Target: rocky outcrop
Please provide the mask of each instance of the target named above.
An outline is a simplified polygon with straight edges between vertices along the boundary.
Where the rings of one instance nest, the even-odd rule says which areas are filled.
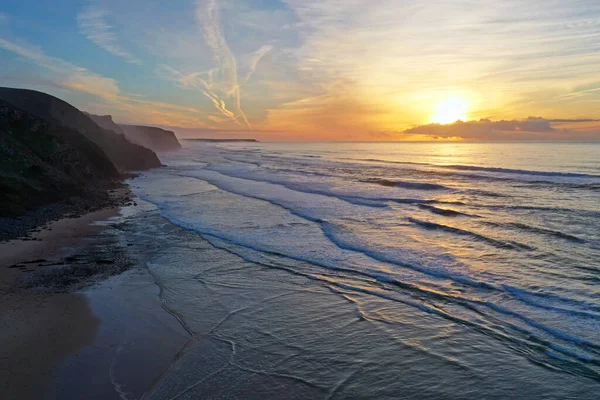
[[[181,149],[181,145],[174,133],[174,132],[155,127],[135,125],[117,124],[113,121],[112,116],[108,115],[100,116],[99,115],[87,114],[92,120],[105,129],[124,135],[132,142],[143,146],[156,152],[160,152],[173,151]]]
[[[0,100],[0,217],[20,215],[41,205],[61,201],[73,196],[106,196],[106,189],[122,176],[111,161],[96,144],[75,130],[70,128],[48,123],[41,118],[34,116],[7,102]]]
[[[122,128],[114,122],[111,115],[103,115],[103,116],[91,114],[86,112],[84,112],[87,116],[93,120],[96,124],[105,129],[107,129],[119,134],[124,135],[124,132]]]
[[[173,151],[181,149],[181,145],[174,133],[174,132],[155,127],[132,125],[119,125],[126,137],[134,142],[142,145],[157,152]]]
[[[133,170],[141,170],[161,166],[159,159],[154,152],[140,145],[132,143],[124,136],[107,129],[101,127],[85,114],[69,104],[53,96],[40,92],[26,89],[0,88],[0,99],[5,101],[44,121],[50,129],[55,130],[66,128],[84,136],[99,147],[108,157],[116,167],[122,171]]]
[[[188,139],[184,140],[203,142],[218,143],[237,142],[241,142],[258,143],[259,141],[255,139],[225,139],[205,138],[192,138]]]

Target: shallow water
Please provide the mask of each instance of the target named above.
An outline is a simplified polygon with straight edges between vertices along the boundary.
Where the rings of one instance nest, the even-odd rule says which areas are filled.
[[[134,192],[157,210],[140,221],[137,234],[160,242],[147,265],[161,286],[163,300],[195,337],[153,392],[158,397],[192,398],[210,393],[237,398],[396,398],[400,397],[493,398],[518,394],[536,398],[593,397],[600,388],[600,148],[598,144],[511,143],[409,144],[212,144],[185,142],[185,149],[162,160],[169,166],[146,173],[132,182]]]

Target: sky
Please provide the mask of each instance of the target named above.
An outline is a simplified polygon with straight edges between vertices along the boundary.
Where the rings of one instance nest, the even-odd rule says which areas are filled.
[[[59,97],[87,112],[112,115],[115,121],[171,127],[182,137],[245,137],[278,141],[343,140],[497,140],[600,140],[600,77],[600,0],[174,0],[166,1],[148,0],[50,0],[5,0],[0,3],[0,85],[36,89]]]

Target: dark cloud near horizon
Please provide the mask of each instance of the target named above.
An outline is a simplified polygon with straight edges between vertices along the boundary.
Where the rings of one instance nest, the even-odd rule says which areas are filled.
[[[600,124],[597,130],[589,130],[581,131],[574,129],[557,129],[552,126],[552,122],[593,122],[597,120],[552,120],[536,117],[530,117],[523,120],[507,120],[493,121],[489,119],[483,119],[476,121],[460,121],[450,124],[430,124],[418,126],[404,131],[405,134],[419,134],[428,136],[434,139],[456,138],[486,140],[600,140]]]

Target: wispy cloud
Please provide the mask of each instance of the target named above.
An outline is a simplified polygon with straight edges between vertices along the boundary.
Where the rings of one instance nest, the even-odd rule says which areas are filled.
[[[0,11],[0,23],[1,23],[5,22],[9,20],[9,16],[7,14]]]
[[[109,13],[99,8],[93,6],[89,6],[77,15],[77,22],[80,33],[100,47],[114,55],[122,58],[129,63],[138,64],[142,64],[139,60],[121,47],[117,42],[117,37],[112,26],[105,20],[109,15]]]
[[[597,119],[600,100],[600,40],[600,2],[592,0],[514,0],[502,2],[495,0],[268,0],[189,0],[170,2],[139,0],[87,0],[66,10],[69,15],[76,15],[79,32],[93,41],[88,52],[71,58],[64,46],[59,52],[64,59],[93,69],[93,59],[81,61],[82,57],[98,56],[108,51],[129,63],[144,59],[133,77],[129,68],[106,68],[112,75],[101,76],[72,65],[65,65],[24,44],[21,50],[42,69],[19,69],[21,56],[3,58],[1,64],[7,67],[0,77],[5,82],[41,80],[52,81],[77,93],[92,92],[100,97],[99,107],[123,105],[124,112],[153,120],[181,117],[180,125],[196,124],[215,128],[281,132],[289,132],[281,138],[344,140],[410,136],[399,132],[429,122],[438,104],[455,96],[466,100],[466,117],[517,120],[528,115],[541,115],[554,119]],[[0,24],[0,37],[11,38],[11,28],[23,33],[30,22],[39,28],[28,31],[29,40],[43,33],[64,10],[51,9],[46,17],[33,13],[27,22],[10,14],[10,23]],[[170,109],[163,104],[144,104],[157,110],[142,110],[143,98],[122,92],[132,86],[153,100],[162,97],[187,108]],[[62,38],[71,33],[68,26],[51,26]],[[84,105],[91,97],[81,96]],[[163,80],[154,84],[152,76]]]
[[[46,55],[42,50],[36,47],[24,44],[20,44],[0,38],[0,48],[13,53],[24,58],[37,65],[57,74],[57,85],[68,89],[98,96],[105,99],[115,99],[119,94],[119,89],[114,79],[104,77],[92,72],[85,68],[80,67],[66,61]]]
[[[204,38],[206,43],[212,51],[214,60],[217,64],[223,76],[227,95],[231,97],[233,102],[233,108],[236,114],[231,117],[235,120],[241,119],[247,127],[251,129],[251,126],[241,106],[241,98],[240,87],[238,81],[237,61],[227,42],[223,33],[220,21],[219,5],[216,0],[198,0],[196,4],[196,17],[201,26]],[[216,102],[211,98],[216,107],[219,104],[224,106],[224,101],[218,101]],[[216,108],[221,111],[225,108],[220,106]]]
[[[18,42],[0,38],[0,49],[10,52],[39,67],[50,75],[48,78],[31,80],[31,85],[26,81],[22,81],[21,85],[28,86],[35,86],[41,83],[44,86],[57,87],[68,91],[95,96],[100,99],[102,103],[90,103],[86,110],[101,114],[115,113],[127,121],[161,124],[175,124],[195,126],[206,126],[201,111],[195,108],[171,104],[147,99],[142,96],[121,91],[116,80],[102,76],[87,69],[58,58],[47,55],[39,48],[22,42]]]
[[[598,92],[600,92],[600,87],[596,88],[592,88],[592,89],[581,90],[561,95],[556,97],[556,99],[567,99],[572,98],[581,97],[592,94]]]
[[[242,126],[237,115],[227,108],[225,103],[211,88],[213,78],[214,70],[185,74],[178,71],[171,67],[163,65],[159,67],[158,74],[166,74],[167,79],[175,81],[181,88],[191,88],[200,89],[205,96],[208,97],[217,110],[224,116],[238,125]]]
[[[244,79],[244,83],[248,83],[252,76],[255,72],[258,64],[263,57],[273,49],[273,45],[264,45],[251,55],[249,63],[249,69]]]
[[[303,40],[300,46],[292,50],[297,59],[299,70],[315,88],[321,86],[323,95],[330,86],[322,83],[343,79],[351,85],[351,91],[369,96],[365,101],[375,106],[389,104],[389,112],[396,114],[398,126],[403,120],[414,125],[429,119],[431,110],[435,104],[451,93],[474,97],[469,112],[476,116],[489,115],[506,118],[523,117],[522,113],[548,114],[559,111],[563,115],[581,116],[592,115],[591,102],[585,109],[571,101],[584,93],[563,98],[550,105],[550,100],[567,92],[573,87],[588,87],[599,78],[596,66],[600,59],[597,42],[600,3],[584,0],[574,0],[568,3],[558,0],[515,0],[510,2],[458,0],[454,1],[434,0],[428,2],[392,0],[359,0],[287,0],[286,4],[293,9],[300,20],[296,27]],[[340,118],[330,129],[340,129]],[[332,96],[330,101],[339,101],[339,97]],[[587,92],[588,97],[600,92]]]

